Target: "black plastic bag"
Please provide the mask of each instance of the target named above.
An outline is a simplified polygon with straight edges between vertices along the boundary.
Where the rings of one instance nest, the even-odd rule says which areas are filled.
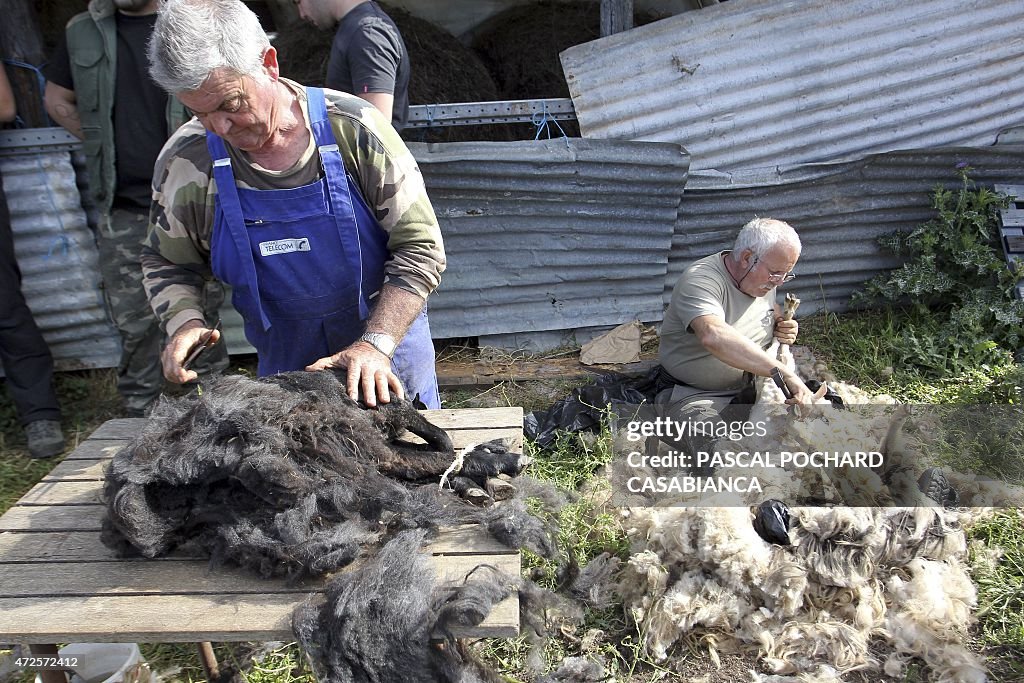
[[[610,375],[600,379],[596,384],[575,389],[565,398],[558,401],[550,408],[544,411],[534,411],[524,417],[524,435],[545,449],[553,444],[559,431],[574,433],[579,432],[598,432],[609,404],[615,414],[634,413],[639,405],[650,401],[645,395],[633,387],[637,380]]]
[[[764,540],[769,543],[786,546],[791,545],[791,541],[788,533],[790,518],[789,508],[783,502],[776,499],[770,499],[761,503],[758,507],[753,523],[754,530]]]

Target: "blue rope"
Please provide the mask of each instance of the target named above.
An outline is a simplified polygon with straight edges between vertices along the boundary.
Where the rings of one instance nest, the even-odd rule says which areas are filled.
[[[42,153],[36,153],[35,156],[37,167],[42,177],[42,181],[43,185],[46,189],[47,197],[54,214],[57,218],[60,229],[60,233],[50,246],[47,253],[42,259],[47,262],[54,254],[55,250],[59,249],[63,252],[63,256],[67,257],[72,245],[71,241],[67,235],[66,230],[54,197],[50,183],[42,163]]]
[[[531,115],[531,122],[536,128],[535,141],[539,139],[542,131],[547,131],[547,140],[551,140],[551,131],[550,127],[552,123],[557,128],[565,142],[567,149],[569,149],[569,139],[565,132],[556,119],[550,116],[547,109],[547,103],[545,99],[542,102],[542,108],[540,112],[536,112]]]

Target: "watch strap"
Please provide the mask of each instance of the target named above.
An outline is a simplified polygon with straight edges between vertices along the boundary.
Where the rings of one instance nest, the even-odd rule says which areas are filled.
[[[392,360],[393,359],[397,344],[393,337],[385,333],[371,332],[365,332],[360,338],[360,340],[369,344]]]

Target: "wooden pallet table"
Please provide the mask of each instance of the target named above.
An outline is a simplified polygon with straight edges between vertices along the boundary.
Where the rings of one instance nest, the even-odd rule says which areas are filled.
[[[103,472],[110,459],[145,423],[140,419],[114,419],[103,424],[0,518],[0,642],[30,644],[77,642],[171,642],[291,640],[290,614],[310,593],[322,590],[320,580],[290,586],[282,580],[264,580],[236,567],[211,569],[206,559],[178,555],[154,560],[118,559],[99,539],[104,509],[101,499]],[[480,564],[489,564],[514,575],[520,572],[520,553],[501,545],[472,526],[446,530],[429,547],[436,572],[444,578],[459,579]],[[509,438],[517,449],[522,447],[522,408],[424,411],[427,418],[450,433],[457,450],[495,438]],[[498,604],[485,621],[456,635],[514,637],[519,633],[518,599],[513,596]]]

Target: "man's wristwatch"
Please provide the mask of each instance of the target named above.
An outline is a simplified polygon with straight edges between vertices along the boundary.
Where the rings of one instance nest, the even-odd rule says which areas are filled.
[[[385,333],[371,332],[366,332],[360,337],[360,341],[366,342],[385,355],[390,359],[393,359],[397,344],[394,338]]]

